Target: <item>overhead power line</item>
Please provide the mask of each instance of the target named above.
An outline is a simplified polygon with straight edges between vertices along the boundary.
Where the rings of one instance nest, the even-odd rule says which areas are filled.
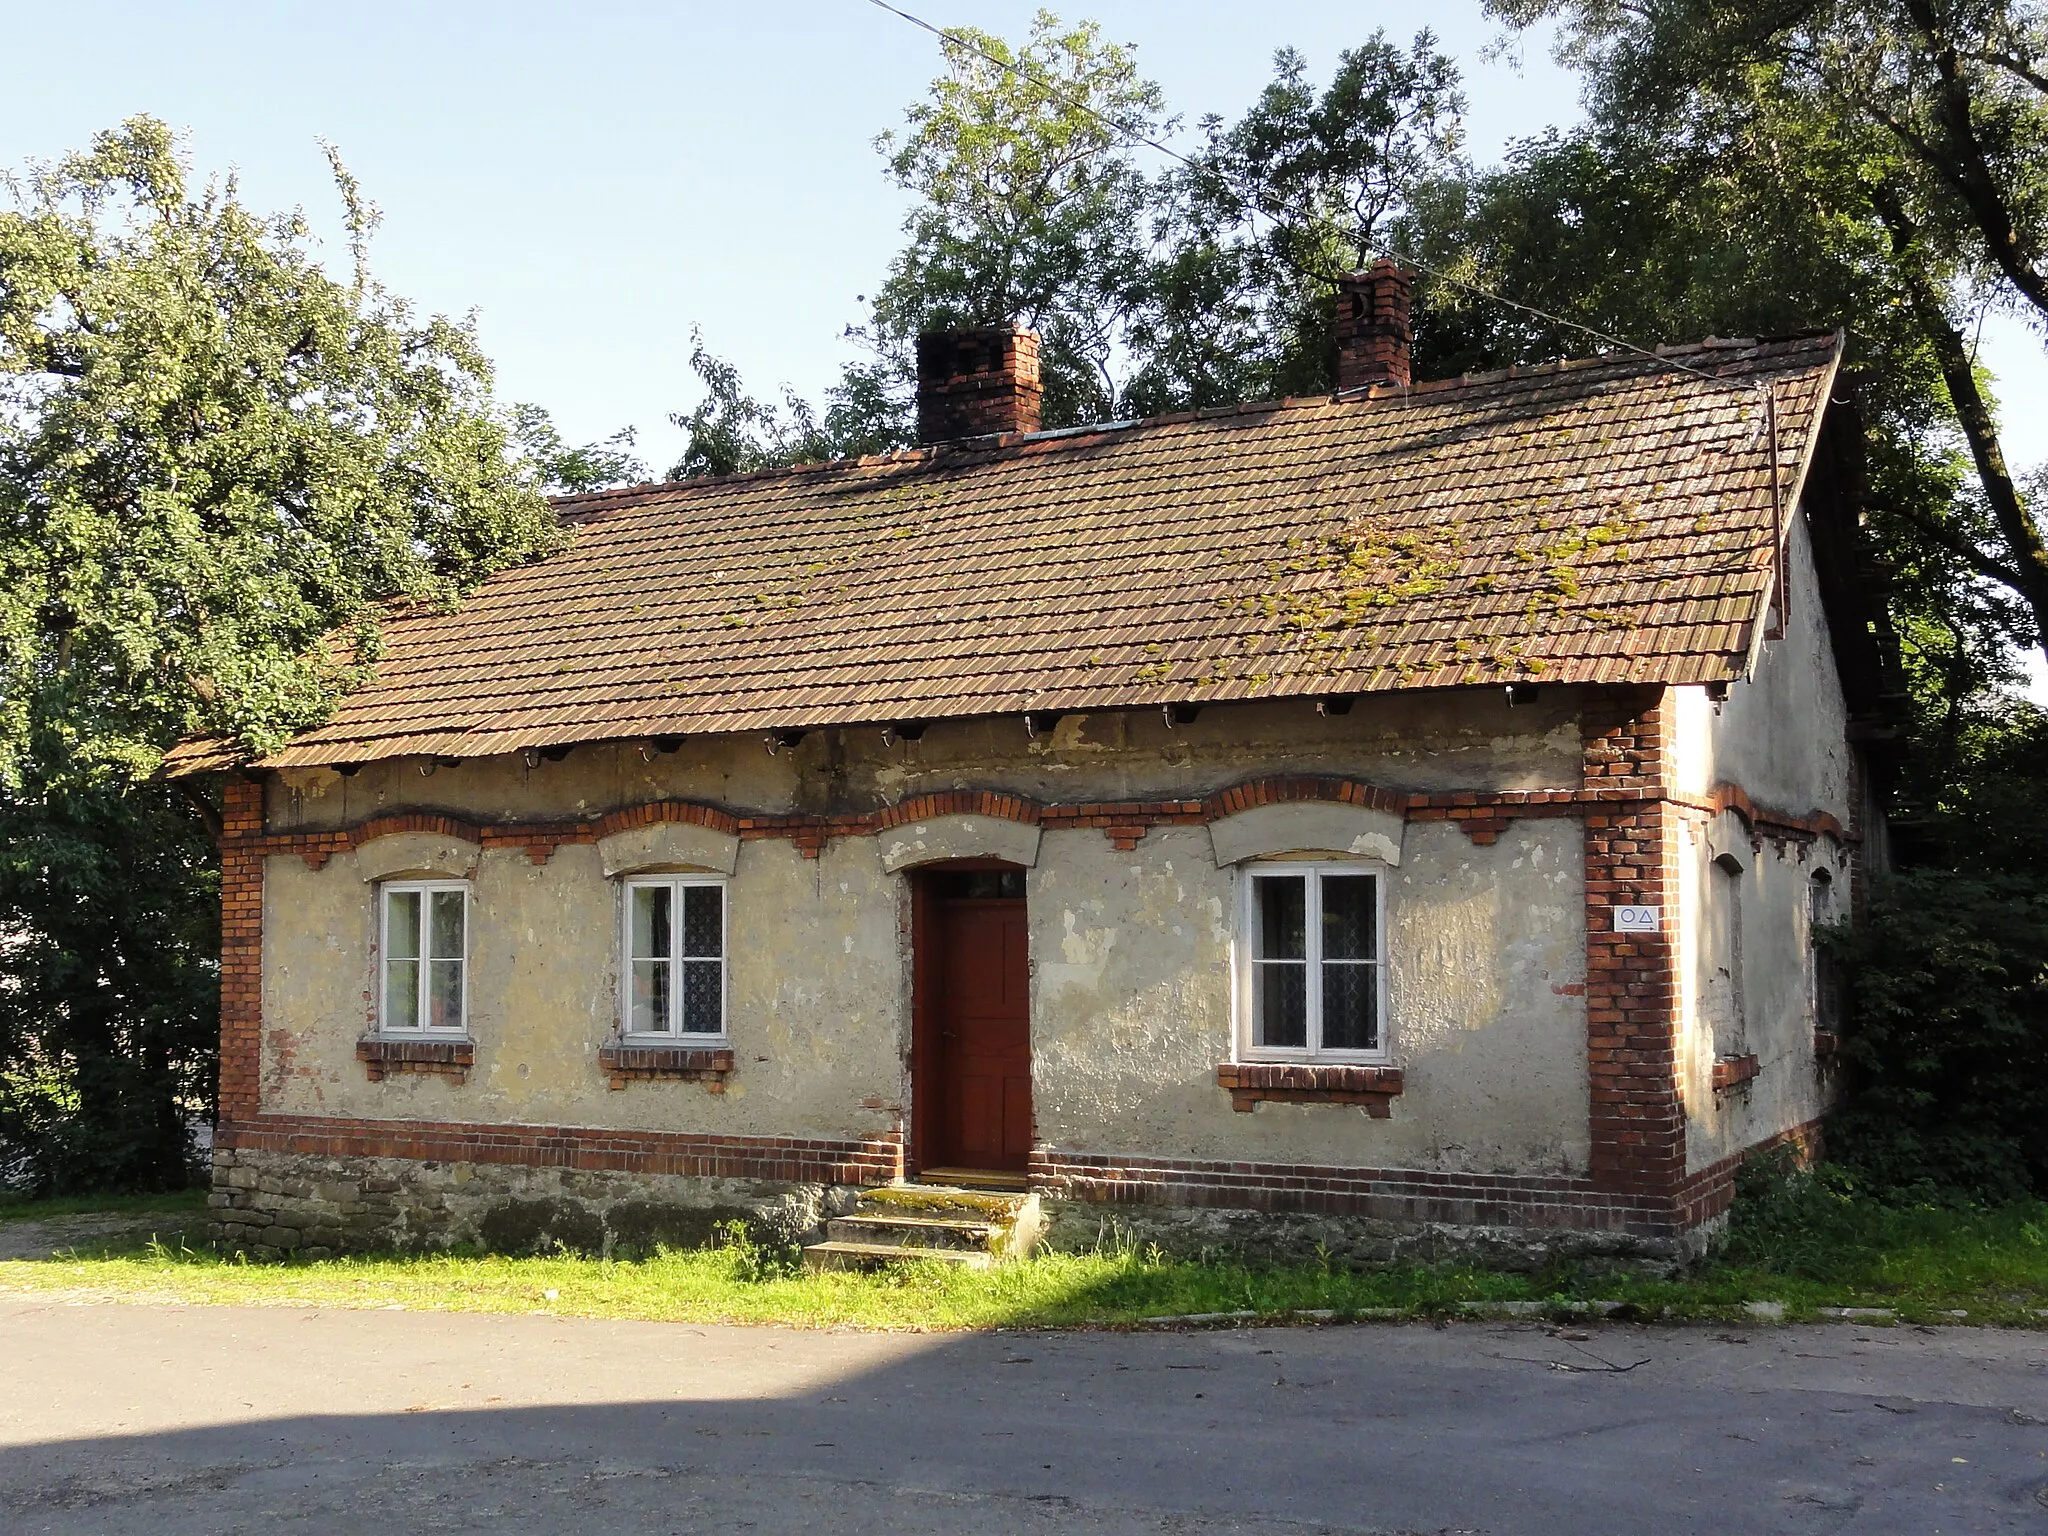
[[[1097,121],[1126,142],[1151,149],[1197,172],[1230,184],[1221,167],[1198,160],[1060,90],[1057,84],[1015,62],[1000,58],[961,33],[946,30],[886,0],[869,0],[870,4],[938,38],[942,44],[960,48],[1044,92],[1051,99]],[[1471,283],[1382,243],[1374,247],[1376,253],[1484,301],[1578,332],[1617,350],[1634,354],[1662,367],[1689,374],[1722,389],[1743,393],[1764,391],[1764,384],[1732,381],[1653,350]],[[1269,199],[1262,190],[1238,185],[1234,189],[1251,207],[1282,226],[1291,218],[1311,225],[1317,217],[1311,210]]]

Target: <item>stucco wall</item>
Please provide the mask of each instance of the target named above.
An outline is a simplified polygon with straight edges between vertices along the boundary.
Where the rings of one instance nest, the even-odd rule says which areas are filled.
[[[1159,828],[1122,853],[1098,830],[1048,831],[1030,875],[1038,1136],[1066,1148],[1188,1157],[1552,1172],[1582,1169],[1587,1160],[1581,830],[1574,820],[1530,820],[1483,848],[1441,822],[1407,827],[1401,868],[1388,871],[1391,1048],[1408,1081],[1388,1121],[1352,1106],[1268,1104],[1237,1114],[1213,1074],[1231,1056],[1231,952],[1236,872],[1218,865],[1207,827]],[[884,871],[885,838],[835,838],[815,862],[781,839],[742,842],[730,885],[731,1037],[738,1064],[722,1096],[689,1082],[637,1082],[613,1092],[596,1058],[617,1024],[618,883],[605,877],[599,849],[568,844],[538,867],[519,849],[485,849],[474,874],[469,1019],[477,1058],[467,1081],[400,1072],[371,1083],[353,1048],[371,1022],[374,902],[356,854],[338,854],[316,873],[291,854],[266,861],[263,1107],[283,1113],[817,1137],[867,1136],[892,1129],[908,1098],[909,995],[905,876]],[[1567,692],[1512,710],[1492,691],[1426,700],[1360,701],[1350,716],[1323,719],[1305,703],[1218,709],[1170,732],[1156,714],[1075,718],[1033,741],[1016,720],[932,727],[922,742],[884,745],[878,733],[820,733],[774,757],[755,738],[688,743],[674,755],[590,747],[557,764],[491,760],[421,775],[411,763],[290,777],[272,789],[274,830],[346,825],[383,811],[436,808],[481,821],[587,816],[653,798],[690,796],[758,810],[863,807],[942,787],[1009,788],[1049,800],[1198,795],[1265,771],[1346,773],[1391,787],[1570,785],[1578,772],[1578,732]]]
[[[1816,867],[1829,870],[1837,912],[1847,913],[1858,870],[1846,845],[1830,836],[1753,835],[1734,812],[1690,816],[1682,849],[1683,1094],[1688,1120],[1688,1166],[1697,1169],[1817,1116],[1825,1105],[1813,1051],[1810,881]],[[1789,609],[1783,638],[1763,643],[1751,678],[1736,682],[1718,710],[1700,688],[1678,689],[1678,789],[1702,797],[1722,785],[1737,785],[1760,810],[1801,819],[1822,811],[1852,825],[1857,771],[1847,736],[1847,712],[1822,607],[1804,518],[1793,521],[1788,544]],[[1739,919],[1741,1020],[1731,1036],[1725,1013],[1724,955],[1714,953],[1730,921],[1731,892]],[[1719,1094],[1711,1088],[1716,1055],[1754,1052],[1762,1070],[1753,1083]],[[1742,865],[1738,875],[1718,876],[1713,861],[1726,852]]]
[[[1106,801],[1198,795],[1259,774],[1347,774],[1390,789],[1513,789],[1577,785],[1581,750],[1571,692],[1545,689],[1534,703],[1510,709],[1500,689],[1358,700],[1347,715],[1323,717],[1305,700],[1210,707],[1191,723],[1169,729],[1156,711],[1067,716],[1051,731],[1032,739],[1020,718],[933,723],[920,740],[884,742],[880,729],[812,732],[796,748],[769,755],[760,736],[691,738],[672,754],[628,744],[582,747],[561,760],[528,766],[517,756],[480,759],[422,774],[417,760],[369,764],[350,777],[327,768],[274,775],[266,812],[273,831],[339,828],[396,810],[429,810],[495,821],[572,819],[663,798],[700,799],[762,814],[867,809],[928,791],[962,788],[1007,790],[1045,801]]]
[[[1732,815],[1689,823],[1681,848],[1686,914],[1683,969],[1685,1040],[1680,1082],[1688,1119],[1688,1167],[1696,1170],[1818,1116],[1826,1105],[1813,1051],[1811,885],[1816,870],[1826,870],[1838,906],[1848,888],[1850,872],[1845,850],[1831,840],[1751,839]],[[1732,1022],[1714,1003],[1723,956],[1713,952],[1729,915],[1709,920],[1709,903],[1727,900],[1729,881],[1739,887],[1740,1019]],[[1712,1068],[1719,1051],[1757,1056],[1760,1074],[1740,1087],[1717,1094],[1712,1087]],[[1715,859],[1732,848],[1744,867],[1732,875],[1716,870]]]
[[[484,851],[472,887],[469,1024],[477,1059],[466,1083],[414,1073],[372,1082],[354,1056],[355,1041],[370,1026],[374,901],[347,853],[315,873],[294,855],[266,861],[263,1107],[288,1113],[621,1127],[740,1135],[867,1136],[893,1128],[901,1090],[906,974],[900,944],[899,882],[881,874],[873,839],[846,839],[808,862],[786,841],[744,843],[731,884],[730,1034],[738,1065],[723,1095],[691,1082],[637,1082],[613,1092],[598,1065],[598,1050],[618,1027],[619,884],[605,878],[594,846],[567,846],[538,868],[519,850]]]
[[[1783,638],[1763,641],[1751,678],[1733,683],[1726,701],[1717,708],[1699,686],[1675,689],[1678,706],[1678,790],[1701,796],[1723,782],[1739,784],[1758,805],[1801,817],[1818,808],[1849,822],[1855,769],[1847,736],[1848,713],[1830,642],[1805,520],[1794,519],[1788,539],[1789,610]]]
[[[1407,1083],[1386,1121],[1351,1106],[1267,1103],[1239,1114],[1215,1083],[1215,1067],[1231,1058],[1231,966],[1236,873],[1216,867],[1202,828],[1156,830],[1133,852],[1121,853],[1093,832],[1050,833],[1030,886],[1035,979],[1034,1088],[1039,1137],[1055,1145],[1098,1152],[1244,1160],[1554,1173],[1583,1170],[1586,1161],[1588,1106],[1585,1048],[1582,837],[1575,821],[1518,822],[1491,847],[1475,847],[1447,824],[1410,827],[1401,868],[1388,872],[1389,1040]]]

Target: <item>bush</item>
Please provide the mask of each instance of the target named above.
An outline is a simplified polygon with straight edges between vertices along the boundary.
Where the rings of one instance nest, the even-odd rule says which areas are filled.
[[[1898,875],[1882,887],[1862,923],[1824,936],[1842,962],[1845,1011],[1842,1053],[1853,1074],[1851,1099],[1829,1122],[1830,1152],[1865,1192],[1893,1203],[2011,1202],[2048,1189],[2048,878],[2040,874],[1925,869]]]

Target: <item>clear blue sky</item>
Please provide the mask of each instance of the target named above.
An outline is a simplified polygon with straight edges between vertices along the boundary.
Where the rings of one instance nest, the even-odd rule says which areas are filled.
[[[287,4],[67,0],[66,5],[14,6],[4,26],[10,75],[0,98],[0,165],[59,154],[134,111],[150,111],[186,131],[199,168],[235,168],[257,207],[303,206],[339,249],[336,207],[317,139],[332,139],[387,217],[374,256],[382,279],[429,311],[477,312],[506,397],[544,403],[578,439],[636,425],[644,457],[659,471],[680,446],[665,417],[693,396],[687,358],[692,325],[761,392],[785,382],[815,396],[846,356],[838,337],[894,252],[903,207],[870,146],[927,84],[938,63],[933,40],[862,0],[785,0],[773,6],[581,2]],[[1187,117],[1240,111],[1268,76],[1275,47],[1300,47],[1317,76],[1378,26],[1404,38],[1424,18],[1468,69],[1471,149],[1489,160],[1510,140],[1577,117],[1576,83],[1552,63],[1541,38],[1518,46],[1515,60],[1485,57],[1498,32],[1473,1],[1252,4],[1243,0],[1090,0],[1058,9],[1099,18]],[[2028,464],[2048,456],[2048,365],[2038,340],[2013,323],[1992,328],[1986,345],[2004,381],[2012,456]],[[1023,0],[917,0],[931,20],[1020,35],[1034,7]]]

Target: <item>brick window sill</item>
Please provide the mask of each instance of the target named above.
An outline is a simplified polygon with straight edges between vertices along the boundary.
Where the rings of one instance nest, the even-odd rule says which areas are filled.
[[[384,1036],[368,1036],[357,1040],[356,1057],[364,1063],[369,1081],[380,1081],[390,1073],[411,1073],[446,1077],[458,1085],[463,1084],[474,1062],[474,1042],[466,1039],[403,1039]]]
[[[1721,1058],[1716,1060],[1713,1067],[1713,1089],[1716,1093],[1727,1091],[1752,1081],[1760,1075],[1760,1064],[1757,1055],[1749,1054],[1742,1056]]]
[[[1251,1113],[1259,1102],[1351,1104],[1364,1107],[1372,1118],[1389,1118],[1392,1099],[1404,1091],[1403,1069],[1387,1066],[1272,1063],[1225,1063],[1216,1067],[1217,1084],[1230,1092],[1234,1111]]]
[[[702,1081],[709,1092],[722,1093],[735,1065],[735,1054],[730,1048],[716,1047],[626,1044],[615,1040],[601,1047],[599,1059],[613,1090],[623,1090],[631,1081]]]

